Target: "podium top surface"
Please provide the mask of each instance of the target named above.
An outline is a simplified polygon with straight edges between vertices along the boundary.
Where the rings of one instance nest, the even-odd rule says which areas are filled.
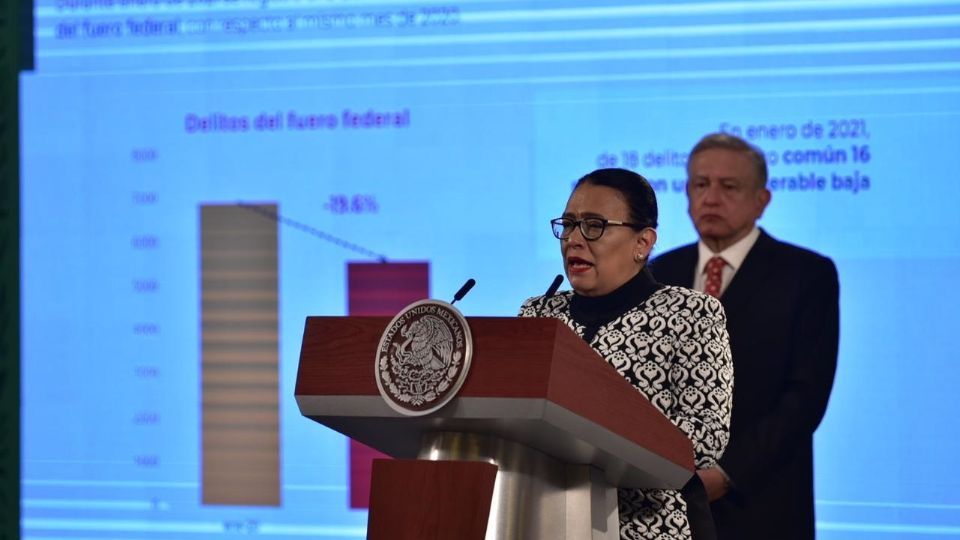
[[[569,463],[592,464],[604,470],[609,481],[623,487],[681,487],[694,471],[692,444],[688,438],[581,339],[558,320],[546,318],[467,317],[473,336],[473,358],[469,373],[456,398],[436,412],[420,417],[405,417],[388,406],[380,394],[376,382],[376,353],[379,340],[391,317],[307,317],[295,393],[302,414],[367,445],[398,458],[416,457],[424,434],[447,431],[490,435],[522,443]]]

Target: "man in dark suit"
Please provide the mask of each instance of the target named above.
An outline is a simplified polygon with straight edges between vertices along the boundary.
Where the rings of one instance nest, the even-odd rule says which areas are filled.
[[[711,507],[721,540],[764,540],[811,539],[815,537],[813,481],[813,434],[824,415],[834,378],[839,340],[839,288],[836,268],[831,260],[811,251],[776,240],[755,225],[772,197],[766,187],[767,167],[763,152],[741,139],[727,134],[712,134],[703,138],[691,151],[688,162],[688,211],[701,240],[664,254],[650,264],[656,278],[663,283],[694,288],[719,297],[726,311],[735,372],[731,440],[717,467],[699,472],[712,502]]]

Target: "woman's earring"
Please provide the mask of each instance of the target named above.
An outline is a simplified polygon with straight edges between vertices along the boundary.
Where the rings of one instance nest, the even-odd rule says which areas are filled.
[[[634,260],[638,263],[642,264],[645,260],[645,258],[642,253],[637,252],[634,256]]]

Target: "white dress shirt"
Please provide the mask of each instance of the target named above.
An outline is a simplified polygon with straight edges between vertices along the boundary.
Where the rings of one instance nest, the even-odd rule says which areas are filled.
[[[706,265],[713,256],[721,256],[725,261],[720,290],[721,294],[725,291],[737,271],[742,265],[745,258],[759,237],[760,231],[755,225],[752,230],[743,238],[719,253],[712,252],[701,239],[698,243],[698,257],[693,284],[693,288],[701,292],[705,290],[706,274]]]

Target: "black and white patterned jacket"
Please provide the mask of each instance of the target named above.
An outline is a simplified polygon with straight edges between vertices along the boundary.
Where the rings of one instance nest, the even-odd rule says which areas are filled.
[[[559,319],[580,336],[589,338],[589,344],[598,353],[670,420],[688,435],[693,444],[696,467],[707,468],[716,465],[728,442],[732,401],[733,371],[725,314],[721,303],[715,298],[690,289],[672,286],[659,286],[641,301],[596,328],[589,328],[570,315],[574,292],[559,293],[544,302],[542,297],[529,298],[520,309],[520,317],[546,316]],[[624,539],[674,540],[691,538],[686,503],[678,490],[621,490],[619,494],[620,536]]]

